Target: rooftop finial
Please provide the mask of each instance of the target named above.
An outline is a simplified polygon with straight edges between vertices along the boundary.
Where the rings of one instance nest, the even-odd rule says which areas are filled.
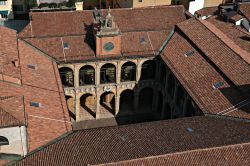
[[[108,12],[108,16],[111,16],[111,9],[109,5]]]

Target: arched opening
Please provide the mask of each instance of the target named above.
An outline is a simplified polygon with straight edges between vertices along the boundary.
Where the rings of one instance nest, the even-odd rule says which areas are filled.
[[[59,71],[62,83],[64,87],[73,87],[74,85],[74,77],[73,70],[67,67],[63,67],[59,69]]]
[[[162,83],[165,87],[166,79],[166,68],[163,63],[161,66],[161,69],[160,79],[161,85]]]
[[[161,112],[162,111],[163,101],[163,96],[161,92],[158,92],[158,99],[157,112]]]
[[[82,116],[86,116],[83,118],[88,119],[87,117],[91,115],[92,117],[96,117],[95,106],[96,104],[95,103],[96,99],[95,101],[95,96],[94,96],[91,94],[86,94],[82,95],[80,99],[80,103],[82,111],[81,111],[84,115]]]
[[[164,117],[162,118],[167,119],[171,119],[171,108],[169,104],[170,103],[165,103],[165,107],[164,114],[163,113]]]
[[[75,109],[75,101],[73,97],[69,96],[65,96],[67,105],[69,112],[69,116],[74,120],[76,120]]]
[[[101,78],[100,77],[101,84],[110,83],[115,83],[116,81],[116,69],[115,65],[109,63],[104,65],[101,68],[100,76]]]
[[[168,78],[168,85],[167,90],[168,88],[168,93],[172,99],[174,97],[175,87],[175,78],[173,74],[170,74]]]
[[[115,96],[113,92],[106,92],[102,94],[100,98],[101,111],[103,112],[108,111],[112,114],[114,115],[115,113]]]
[[[186,111],[185,116],[188,117],[195,116],[195,108],[191,100],[188,100],[186,107]]]
[[[175,118],[181,117],[183,113],[184,102],[185,96],[183,95],[185,95],[184,91],[182,87],[178,87],[177,92],[175,108],[174,117]]]
[[[9,145],[9,142],[7,138],[2,136],[0,136],[0,146],[5,145]]]
[[[136,77],[136,64],[132,62],[127,62],[123,64],[121,70],[121,82],[130,81],[135,81]]]
[[[149,87],[147,87],[145,88],[140,91],[139,98],[139,111],[144,112],[150,112],[152,111],[153,95],[153,89]]]
[[[86,65],[87,66],[83,66],[79,71],[79,85],[82,86],[87,85],[91,85],[95,84],[95,70],[92,66]]]
[[[142,64],[141,73],[141,80],[147,80],[154,79],[155,77],[156,64],[155,61],[151,60],[148,60]]]
[[[132,90],[126,89],[128,90],[125,90],[121,93],[120,98],[120,109],[119,113],[120,113],[123,114],[121,113],[133,112],[134,108],[134,94],[133,90]]]

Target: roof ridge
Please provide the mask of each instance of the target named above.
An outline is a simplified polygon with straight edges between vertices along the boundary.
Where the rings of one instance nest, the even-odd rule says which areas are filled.
[[[237,54],[244,60],[249,64],[250,64],[250,53],[244,50],[240,47],[226,35],[219,29],[216,26],[209,22],[205,20],[197,19],[202,25],[203,25],[216,36],[228,47]]]

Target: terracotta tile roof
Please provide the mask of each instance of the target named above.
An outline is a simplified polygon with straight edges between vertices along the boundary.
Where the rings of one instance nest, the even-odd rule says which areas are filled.
[[[2,26],[0,26],[0,33],[1,31],[0,40],[0,63],[0,80],[4,80],[4,77],[10,77],[20,79],[20,70],[17,65],[16,67],[14,64],[15,60],[18,63],[17,41],[16,33],[17,32],[13,30]]]
[[[234,44],[235,43],[231,42],[231,48],[219,37],[215,34],[216,32],[211,31],[211,28],[209,28],[200,22],[194,19],[190,19],[177,25],[190,40],[205,54],[207,59],[213,64],[217,66],[217,68],[227,76],[233,83],[235,85],[239,88],[250,83],[250,78],[249,76],[250,72],[250,68],[249,63],[242,59],[241,55],[237,54],[242,50],[234,50]],[[244,92],[249,92],[250,88],[244,87],[244,89],[240,89]],[[230,40],[226,42],[230,44]],[[241,47],[236,47],[239,48]]]
[[[83,11],[77,12],[59,12],[37,13],[31,13],[32,21],[23,32],[19,33],[19,37],[23,38],[27,42],[33,46],[41,50],[55,59],[60,62],[65,62],[85,60],[92,60],[100,58],[108,58],[106,57],[95,57],[95,44],[92,26],[93,20],[93,11]],[[184,6],[161,6],[159,7],[128,9],[116,9],[112,10],[112,15],[114,16],[114,20],[118,26],[122,33],[122,56],[141,56],[154,55],[159,49],[164,41],[164,36],[168,35],[174,25],[186,19],[185,14]],[[69,49],[62,49],[62,43],[67,41],[69,45]],[[140,43],[141,38],[145,39],[144,44]],[[103,10],[104,16],[107,10]]]
[[[180,30],[178,23],[176,31],[163,51],[161,56],[164,61],[198,105],[205,114],[220,114],[239,117],[250,118],[249,99],[244,102],[241,102],[250,97],[249,96],[249,81],[236,89],[219,68],[217,70],[217,62],[213,63],[206,57],[215,56],[212,58],[216,59],[216,56],[223,56],[221,51],[221,55],[216,55],[218,49],[223,49],[223,43],[216,45],[212,35],[209,33],[210,37],[206,36],[206,31],[210,31],[197,20],[187,20],[184,27],[182,23]],[[235,71],[235,66],[230,63],[226,64],[228,69],[232,66],[231,72],[247,72],[244,74],[247,78],[250,72],[246,71],[250,69],[241,71]],[[218,89],[214,89],[213,85],[218,82],[222,82],[224,84]],[[199,34],[194,38],[187,38],[187,34],[192,32]],[[193,55],[189,57],[184,56],[189,51],[194,51]],[[186,27],[189,31],[185,33],[179,31]],[[227,55],[232,57],[237,55],[231,51],[232,52]],[[209,50],[204,55],[204,48]],[[205,36],[199,36],[202,31]],[[202,41],[198,43],[202,39],[208,43]],[[195,31],[190,30],[191,28],[195,29]],[[215,37],[214,35],[215,40],[220,40]]]
[[[208,16],[215,15],[218,9],[218,7],[216,6],[214,7],[206,7],[196,11],[195,14],[199,16],[197,17]]]
[[[241,3],[240,6],[240,11],[250,22],[250,2],[248,3]]]
[[[60,80],[59,72],[56,63],[51,61],[50,59],[21,40],[17,40],[16,34],[12,31],[12,40],[6,39],[10,45],[8,45],[2,50],[9,50],[10,57],[12,57],[19,54],[18,59],[20,67],[16,68],[20,74],[22,81],[19,85],[8,81],[0,81],[0,105],[1,111],[0,122],[2,126],[24,124],[24,107],[26,112],[29,150],[36,148],[59,136],[65,132],[71,130],[71,124],[70,122],[63,90]],[[41,107],[33,107],[29,104],[32,102],[37,102],[41,103]],[[30,69],[27,65],[35,65],[37,69]],[[5,31],[0,31],[0,37],[4,36]],[[15,43],[15,47],[13,46],[11,42]],[[6,66],[3,67],[5,70]]]
[[[80,11],[58,12],[39,12],[31,13],[32,20],[29,25],[23,31],[19,33],[19,37],[34,37],[63,36],[84,34],[88,33],[92,33],[93,11],[90,10],[86,11]],[[112,9],[112,15],[114,16],[114,20],[122,32],[141,31],[147,31],[167,29],[171,28],[177,23],[185,20],[185,10],[183,6],[161,6],[157,7],[144,8],[124,9]],[[103,15],[105,15],[108,10],[103,10]]]
[[[192,117],[173,120],[153,122],[120,126],[93,129],[74,132],[46,146],[35,151],[14,165],[20,166],[23,165],[37,165],[68,165],[72,166],[77,165],[93,165],[110,163],[148,157],[152,156],[156,156],[201,149],[247,143],[250,141],[250,124],[242,122],[224,119],[208,117]]]
[[[231,23],[222,21],[218,16],[213,16],[205,20],[211,23],[217,28],[221,31],[237,45],[246,51],[250,53],[250,42],[248,38],[250,38],[250,33],[248,32],[244,29],[239,26],[237,26]]]
[[[26,122],[25,116],[23,98],[22,96],[15,96],[9,97],[9,96],[7,97],[2,97],[1,96],[2,100],[0,100],[0,115],[1,113],[0,120],[0,128],[3,127],[14,126],[25,125],[25,120]]]
[[[197,150],[178,153],[164,155],[158,156],[154,156],[145,158],[135,159],[136,160],[123,161],[115,163],[105,164],[98,164],[98,166],[143,166],[160,166],[167,165],[184,166],[182,165],[190,166],[197,165],[201,166],[212,165],[218,165],[222,166],[235,165],[248,166],[250,163],[250,157],[249,159],[250,151],[250,143],[245,143],[247,144],[240,144],[228,146],[204,149]]]

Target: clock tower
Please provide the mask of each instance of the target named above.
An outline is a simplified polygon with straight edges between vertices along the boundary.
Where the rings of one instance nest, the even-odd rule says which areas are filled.
[[[94,15],[95,22],[94,23],[94,30],[96,46],[96,55],[101,57],[104,56],[108,55],[109,56],[113,56],[120,55],[121,53],[121,34],[119,29],[115,23],[114,21],[114,17],[111,14],[111,10],[109,7],[107,16],[103,18],[102,17],[102,13],[99,11],[95,10]]]

